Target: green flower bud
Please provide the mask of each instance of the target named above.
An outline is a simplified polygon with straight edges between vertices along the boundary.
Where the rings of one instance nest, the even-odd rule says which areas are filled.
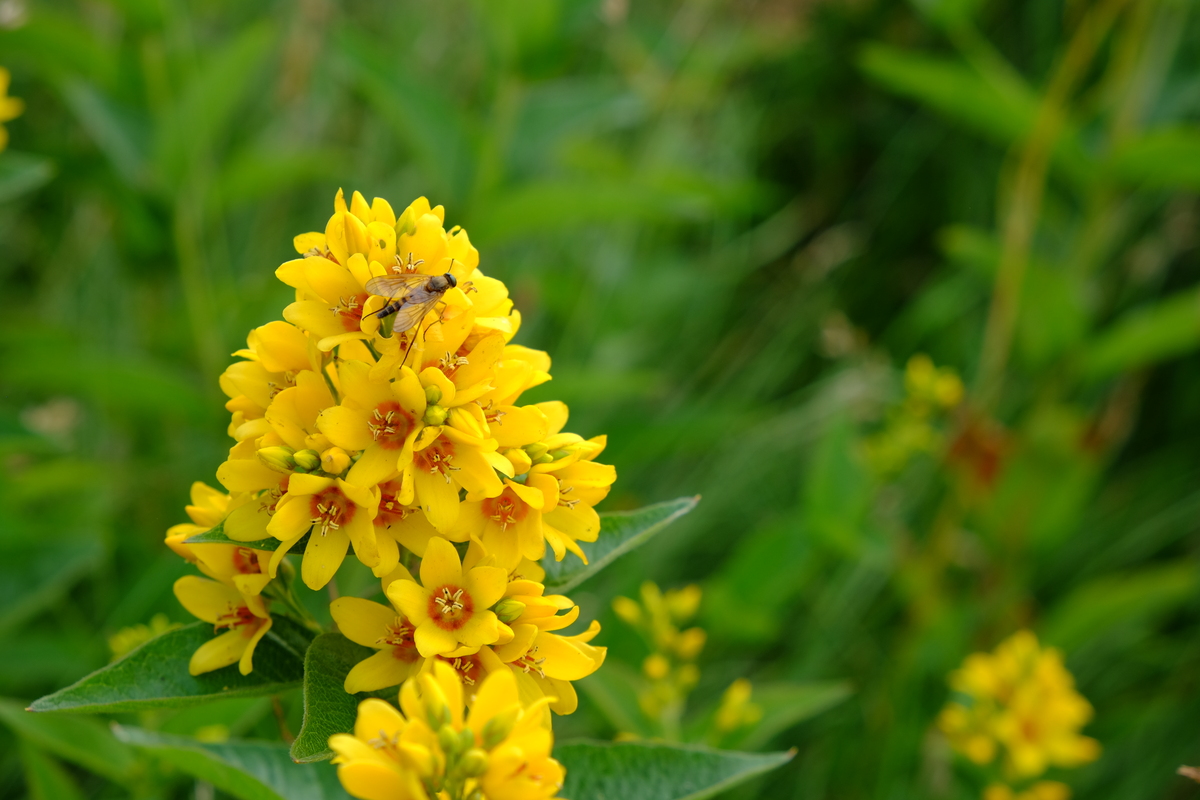
[[[500,713],[488,720],[484,725],[481,736],[483,747],[490,750],[498,745],[507,738],[515,726],[518,709],[512,709]]]
[[[571,454],[571,450],[562,449],[551,451],[549,454],[553,460],[558,460],[566,457]]]
[[[464,754],[459,767],[461,773],[468,777],[477,777],[482,775],[488,770],[488,759],[487,755],[483,750],[476,748],[471,748]]]
[[[432,384],[425,387],[425,395],[428,405],[435,405],[439,403],[443,395],[441,389],[436,385]]]
[[[511,622],[519,617],[523,613],[526,608],[526,604],[511,598],[504,598],[493,609],[497,616],[502,622],[507,623]]]
[[[297,467],[293,456],[295,451],[291,448],[286,446],[271,446],[257,450],[257,456],[261,463],[275,471],[286,474],[291,472]]]
[[[468,727],[465,727],[458,732],[458,752],[465,753],[475,747],[475,735],[472,729]]]
[[[306,449],[294,453],[294,461],[297,469],[306,472],[310,472],[319,468],[321,464],[321,459],[320,455],[316,450]]]
[[[537,442],[524,446],[522,449],[534,460],[543,455],[548,451],[548,447],[544,443]]]
[[[552,463],[555,459],[550,453],[544,453],[532,459],[533,464],[535,465]]]
[[[425,425],[434,426],[439,426],[444,424],[449,414],[447,409],[438,405],[429,405],[426,410],[423,419]]]
[[[438,731],[438,741],[441,748],[448,758],[453,756],[459,752],[459,742],[458,733],[448,724],[444,724]]]

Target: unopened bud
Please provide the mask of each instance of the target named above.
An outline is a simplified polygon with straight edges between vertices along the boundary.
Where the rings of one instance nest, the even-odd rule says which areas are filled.
[[[457,750],[461,753],[465,753],[469,750],[475,747],[475,735],[473,730],[468,727],[464,727],[458,734]]]
[[[448,756],[452,756],[459,752],[459,743],[458,732],[453,729],[448,723],[441,726],[438,732],[438,742],[443,752]]]
[[[431,426],[439,426],[444,424],[450,412],[444,407],[437,405],[429,405],[426,410],[423,419],[425,424]]]
[[[527,452],[519,448],[511,448],[502,453],[509,460],[513,467],[513,475],[516,476],[526,474],[532,465],[532,461]]]
[[[306,449],[294,453],[294,461],[297,469],[306,472],[311,472],[319,468],[321,464],[321,456],[316,450]]]
[[[294,450],[286,446],[271,446],[257,450],[257,456],[261,463],[273,470],[282,473],[290,473],[295,469]]]
[[[536,460],[538,457],[543,455],[548,452],[548,448],[544,443],[538,442],[527,445],[522,448],[531,458]]]
[[[698,667],[694,664],[684,664],[679,669],[677,675],[677,682],[684,691],[689,690],[697,684],[699,680],[700,674]]]
[[[518,709],[510,709],[494,716],[485,723],[481,735],[482,744],[485,749],[490,750],[498,745],[507,738],[515,726]]]
[[[425,387],[425,396],[428,405],[435,405],[439,403],[443,396],[441,389],[436,384],[431,384]]]
[[[655,680],[659,680],[663,678],[668,674],[670,667],[669,663],[665,657],[660,654],[656,653],[647,657],[643,664],[643,670],[647,677]]]
[[[637,626],[641,620],[641,608],[636,602],[629,598],[622,596],[617,596],[612,602],[613,611],[624,621],[633,626]]]
[[[684,660],[694,660],[703,648],[706,641],[706,632],[700,628],[694,627],[680,633],[675,643],[675,649],[680,658]]]
[[[321,454],[321,469],[325,472],[331,475],[339,475],[345,471],[350,466],[351,460],[349,455],[342,449],[338,447],[333,447],[328,449]]]
[[[532,459],[532,463],[536,465],[552,463],[555,460],[553,456],[548,453],[545,453]]]
[[[509,623],[520,617],[526,608],[526,604],[511,598],[505,598],[498,603],[493,609],[498,618],[505,623]]]
[[[487,755],[483,750],[476,748],[472,748],[463,755],[459,768],[465,777],[477,777],[482,775],[488,770],[488,759]]]
[[[570,455],[572,451],[565,449],[560,449],[558,450],[550,451],[549,454],[552,460],[558,460],[566,457]]]

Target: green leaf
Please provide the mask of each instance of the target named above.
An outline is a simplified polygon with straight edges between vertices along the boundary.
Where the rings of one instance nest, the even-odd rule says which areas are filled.
[[[167,707],[174,708],[194,705],[218,698],[276,693],[298,685],[303,676],[303,643],[308,636],[303,628],[287,619],[276,617],[271,631],[259,642],[254,654],[254,671],[249,675],[241,675],[236,664],[197,676],[188,674],[188,663],[194,651],[213,636],[211,624],[199,622],[166,633],[144,644],[121,659],[94,672],[72,685],[33,702],[29,710],[41,712],[73,711],[90,713],[130,711]]]
[[[1157,188],[1195,190],[1200,189],[1200,128],[1167,128],[1148,132],[1121,145],[1111,158],[1107,168],[1116,179],[1140,186]]]
[[[64,767],[43,751],[22,738],[19,748],[25,774],[25,781],[29,791],[30,800],[84,800],[84,796]]]
[[[232,544],[256,550],[276,551],[281,544],[281,540],[271,537],[266,539],[247,542],[240,542],[229,538],[223,532],[223,521],[210,530],[194,535],[184,541],[188,544]],[[308,535],[306,534],[289,549],[288,553],[303,553],[308,543]]]
[[[866,516],[873,496],[872,479],[856,452],[854,426],[845,415],[840,414],[830,419],[814,452],[802,489],[802,505],[806,526],[827,546],[853,558],[863,546]]]
[[[130,749],[115,739],[107,727],[97,720],[77,717],[49,717],[30,713],[18,701],[0,700],[0,720],[19,734],[24,739],[64,759],[115,782],[120,783],[128,779],[134,769],[136,761],[134,754]]]
[[[0,154],[0,202],[6,202],[37,189],[46,183],[54,176],[56,169],[53,162],[43,157],[9,150]]]
[[[782,765],[793,757],[794,752],[760,754],[713,750],[703,747],[644,742],[613,743],[576,740],[555,747],[554,755],[567,769],[566,779],[561,794],[574,800],[613,800],[617,798],[635,798],[639,800],[702,800]]]
[[[1082,369],[1084,376],[1091,379],[1102,379],[1181,355],[1200,347],[1200,289],[1193,288],[1176,294],[1158,303],[1128,312],[1098,335],[1084,354]]]
[[[578,543],[588,557],[588,565],[583,565],[577,557],[569,554],[560,563],[548,555],[541,563],[546,572],[545,586],[561,592],[574,588],[620,556],[641,545],[672,522],[695,508],[701,497],[697,496],[669,501],[626,512],[612,512],[601,514],[601,529],[597,541]]]
[[[71,586],[93,570],[104,556],[104,545],[96,538],[28,542],[24,541],[4,542],[0,547],[0,592],[0,631],[5,631],[18,625],[61,599]]]
[[[289,756],[287,745],[280,743],[241,740],[218,743],[200,742],[191,738],[114,725],[114,732],[120,740],[146,750],[165,762],[242,800],[343,800],[348,797],[338,782],[335,770],[325,766],[294,764]]]
[[[777,735],[802,722],[842,702],[854,692],[849,683],[844,681],[820,681],[807,683],[784,682],[757,684],[753,686],[751,701],[763,710],[763,716],[759,723],[748,731],[736,744],[740,748],[755,750],[765,745]]]
[[[327,633],[316,638],[306,654],[303,689],[304,699],[304,714],[301,728],[291,748],[291,758],[300,763],[326,760],[334,755],[328,747],[329,737],[337,733],[347,733],[353,730],[359,702],[370,695],[363,693],[356,695],[347,693],[344,688],[345,678],[355,665],[374,653],[372,649],[359,645],[336,633]],[[387,692],[394,699],[395,690]]]

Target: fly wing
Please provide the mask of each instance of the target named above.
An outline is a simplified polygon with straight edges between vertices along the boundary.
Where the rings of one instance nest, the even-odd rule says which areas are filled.
[[[418,324],[433,305],[439,300],[441,295],[437,293],[429,293],[419,290],[412,294],[395,314],[392,331],[395,335],[406,332]]]
[[[429,280],[431,276],[419,273],[407,275],[383,276],[373,277],[366,282],[365,288],[369,293],[391,299],[402,297],[411,291],[419,289]],[[421,292],[422,296],[417,302],[423,301],[424,292]]]

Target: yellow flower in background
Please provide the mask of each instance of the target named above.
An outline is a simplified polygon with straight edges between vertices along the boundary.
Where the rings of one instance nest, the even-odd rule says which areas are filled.
[[[7,130],[2,123],[12,120],[21,114],[25,108],[22,100],[7,95],[11,77],[10,73],[6,68],[0,67],[0,151],[4,150],[7,146],[9,135]]]
[[[148,624],[141,624],[120,629],[110,637],[108,641],[113,660],[117,660],[151,639],[182,626],[178,623],[171,622],[165,614],[160,613],[154,615]]]
[[[1092,717],[1092,706],[1074,689],[1074,682],[1057,649],[1040,647],[1035,635],[1021,630],[1000,644],[994,652],[972,654],[948,679],[957,696],[942,710],[937,723],[954,748],[977,764],[986,765],[1000,758],[1006,777],[1012,782],[1035,778],[1051,767],[1076,767],[1099,758],[1100,746],[1096,740],[1078,733]]]
[[[214,625],[214,631],[227,630],[204,644],[194,652],[189,664],[189,672],[195,676],[237,663],[241,674],[246,675],[252,671],[253,653],[258,643],[271,627],[272,621],[263,600],[257,596],[246,596],[222,582],[186,575],[175,582],[174,591],[178,600],[194,616]]]
[[[406,681],[400,693],[401,711],[381,699],[369,699],[360,704],[353,735],[339,734],[330,738],[340,781],[350,795],[367,800],[417,800],[478,798],[482,800],[543,800],[554,797],[561,788],[565,771],[550,755],[553,741],[550,730],[543,724],[545,699],[530,703],[522,701],[514,675],[505,669],[491,674],[481,683],[469,714],[464,714],[463,686],[453,668],[438,660],[431,671]]]
[[[985,789],[982,800],[1069,800],[1072,792],[1067,785],[1057,781],[1039,781],[1023,791],[1016,792],[1008,786],[1003,784],[992,784]]]
[[[962,381],[953,370],[945,367],[936,367],[930,357],[924,354],[918,354],[911,357],[906,365],[903,382],[905,394],[901,402],[889,410],[882,429],[865,440],[863,444],[867,461],[881,475],[888,476],[900,472],[913,458],[922,453],[933,453],[942,445],[943,435],[938,425],[940,419],[962,402],[964,391]]]

